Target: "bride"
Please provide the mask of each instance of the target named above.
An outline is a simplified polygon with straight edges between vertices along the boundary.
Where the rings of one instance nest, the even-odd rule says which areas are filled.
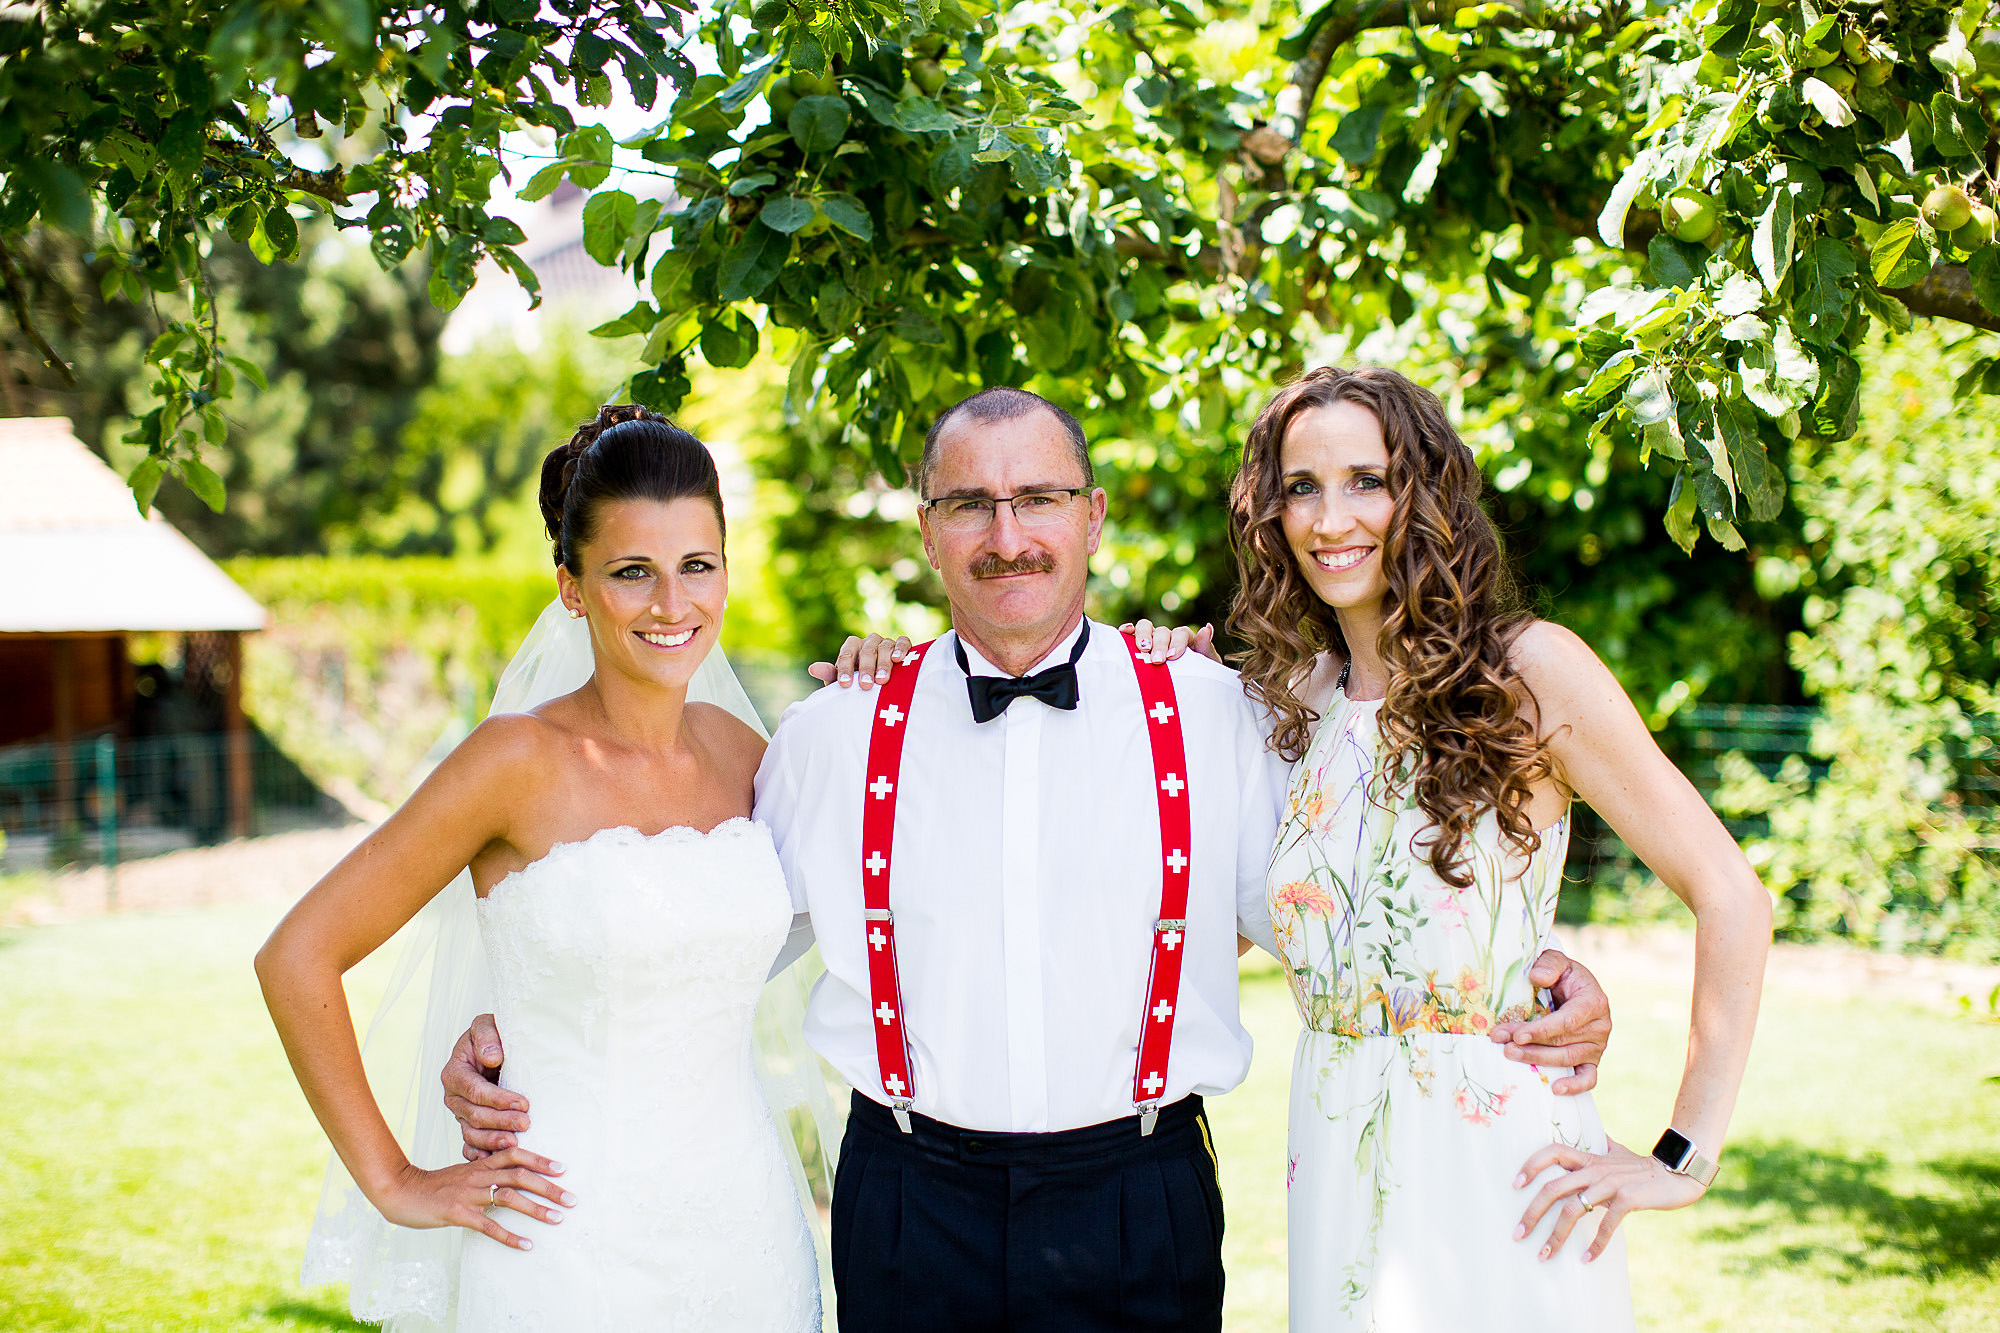
[[[516,713],[496,710],[433,773],[407,803],[320,881],[278,926],[255,960],[268,1005],[303,1091],[359,1194],[396,1228],[447,1228],[458,1243],[413,1248],[392,1228],[364,1243],[351,1214],[328,1226],[336,1262],[307,1263],[307,1277],[348,1277],[356,1314],[425,1327],[820,1330],[818,1264],[786,1147],[754,1072],[752,1026],[762,988],[793,924],[794,908],[767,831],[748,817],[765,736],[716,649],[726,603],[722,508],[715,464],[701,442],[648,411],[610,406],[543,462],[541,505],[555,549],[561,608],[588,629],[591,672],[578,688]],[[536,1118],[517,1146],[475,1162],[413,1161],[373,1096],[341,978],[433,902],[470,903],[472,895],[507,1053],[506,1084],[531,1096]],[[440,949],[429,1030],[455,1032],[463,1016],[435,1013],[450,958]],[[689,697],[719,670],[738,713]],[[539,1143],[564,1145],[562,1165],[533,1151]]]

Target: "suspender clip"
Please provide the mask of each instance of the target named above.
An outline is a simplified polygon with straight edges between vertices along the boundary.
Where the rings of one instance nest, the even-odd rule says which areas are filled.
[[[1148,1137],[1152,1135],[1155,1129],[1159,1111],[1159,1101],[1153,1101],[1138,1104],[1141,1137]]]
[[[894,919],[892,910],[885,908],[866,908],[864,912],[864,917],[867,921],[893,924]]]
[[[892,1113],[901,1132],[908,1135],[913,1132],[910,1118],[912,1103],[911,1099],[904,1098],[892,1102]]]
[[[1187,928],[1187,919],[1158,919],[1156,923],[1156,932],[1177,931],[1185,932]]]

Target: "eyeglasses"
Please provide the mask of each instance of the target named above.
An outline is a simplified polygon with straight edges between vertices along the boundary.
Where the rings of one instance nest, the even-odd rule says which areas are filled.
[[[949,496],[925,501],[922,506],[941,527],[955,531],[984,530],[993,523],[1000,506],[1008,505],[1017,523],[1024,527],[1043,527],[1062,523],[1073,514],[1078,499],[1091,493],[1091,487],[1042,488],[1007,497]]]

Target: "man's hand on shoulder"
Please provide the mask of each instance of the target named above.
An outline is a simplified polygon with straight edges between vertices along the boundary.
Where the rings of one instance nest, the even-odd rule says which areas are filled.
[[[1612,1026],[1608,997],[1588,969],[1555,949],[1545,950],[1530,969],[1529,978],[1535,986],[1549,989],[1558,1007],[1553,1012],[1532,1021],[1496,1024],[1489,1033],[1492,1040],[1505,1044],[1505,1058],[1535,1065],[1571,1068],[1573,1073],[1552,1083],[1551,1090],[1559,1095],[1574,1095],[1591,1090],[1597,1082],[1597,1068],[1607,1046]]]
[[[493,1077],[504,1059],[501,1041],[492,1014],[481,1014],[457,1042],[441,1075],[446,1107],[460,1123],[466,1160],[477,1161],[492,1153],[518,1146],[515,1134],[529,1128],[528,1099],[520,1093],[502,1088]]]

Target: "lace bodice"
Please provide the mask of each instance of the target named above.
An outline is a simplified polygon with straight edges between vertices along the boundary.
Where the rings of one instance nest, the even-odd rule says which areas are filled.
[[[507,1212],[503,1224],[536,1242],[526,1255],[474,1237],[460,1281],[459,1328],[818,1329],[817,1271],[801,1205],[755,1076],[751,1027],[760,991],[791,924],[791,902],[766,828],[737,818],[708,833],[678,827],[653,836],[618,827],[566,845],[497,883],[479,906],[505,1056],[500,1082],[529,1096],[531,1124],[521,1143],[566,1165],[563,1183],[579,1200],[557,1227]]]

